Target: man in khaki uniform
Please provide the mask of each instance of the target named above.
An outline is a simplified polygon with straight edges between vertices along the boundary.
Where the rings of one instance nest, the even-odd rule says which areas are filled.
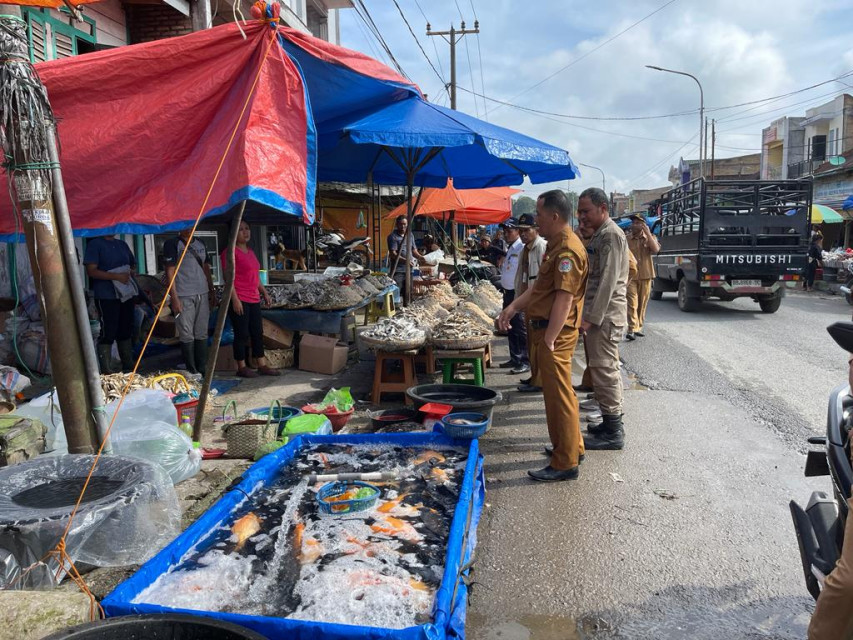
[[[623,385],[620,368],[618,345],[624,336],[627,314],[626,290],[629,271],[629,253],[625,234],[609,216],[607,195],[600,188],[589,188],[580,195],[578,203],[578,216],[582,225],[594,231],[587,248],[590,270],[584,305],[584,313],[581,331],[585,333],[589,369],[596,400],[600,406],[603,420],[599,425],[588,425],[589,436],[585,440],[585,447],[590,450],[605,449],[621,449],[624,445],[624,431],[622,421],[622,397]]]
[[[637,278],[629,284],[629,296],[633,294],[637,297],[636,312],[628,315],[628,331],[627,338],[632,341],[635,336],[644,337],[644,324],[647,307],[651,292],[655,271],[652,256],[657,254],[660,250],[660,244],[643,219],[639,216],[631,216],[632,223],[628,237],[628,245],[631,251],[636,258],[638,269]]]
[[[627,304],[627,312],[628,332],[625,336],[626,340],[632,341],[636,339],[633,333],[633,328],[632,319],[636,317],[638,304],[638,298],[637,294],[636,283],[638,272],[638,263],[633,253],[629,248],[629,274],[626,292]]]
[[[518,227],[524,247],[522,251],[515,282],[515,296],[518,297],[534,284],[536,279],[547,248],[547,241],[539,235],[534,216],[530,214],[522,214],[518,220]],[[536,366],[535,352],[536,344],[531,338],[530,316],[525,315],[525,320],[527,327],[527,339],[530,367],[530,376],[522,381],[517,388],[520,392],[529,393],[541,392],[542,388],[540,378]]]
[[[585,449],[580,430],[578,400],[572,388],[572,357],[577,343],[583,310],[588,264],[583,245],[570,227],[571,206],[565,193],[559,190],[544,192],[538,199],[536,220],[541,234],[547,241],[547,249],[535,283],[505,309],[498,318],[498,329],[505,329],[514,315],[525,311],[530,318],[537,367],[542,380],[547,424],[552,447],[550,464],[543,469],[527,472],[535,480],[545,482],[570,480],[578,477],[578,466]]]

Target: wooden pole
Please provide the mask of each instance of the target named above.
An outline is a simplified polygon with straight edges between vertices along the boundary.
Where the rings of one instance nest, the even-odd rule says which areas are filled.
[[[199,398],[193,430],[193,442],[200,442],[205,409],[216,366],[216,362],[219,349],[234,286],[235,272],[235,252],[238,233],[246,205],[246,201],[242,201],[233,219],[229,235],[228,252],[229,259],[226,266],[226,283],[218,309],[216,325],[213,338],[213,349],[209,350],[212,357],[209,357]]]

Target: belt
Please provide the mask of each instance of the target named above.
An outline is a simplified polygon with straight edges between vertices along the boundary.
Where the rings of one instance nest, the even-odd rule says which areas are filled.
[[[532,328],[539,329],[546,329],[550,321],[546,319],[530,319],[530,324]]]

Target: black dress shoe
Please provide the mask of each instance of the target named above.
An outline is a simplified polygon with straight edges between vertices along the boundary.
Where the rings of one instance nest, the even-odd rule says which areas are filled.
[[[532,381],[532,377],[530,377],[528,378],[522,379],[520,380],[520,384],[525,385],[529,385]]]
[[[634,333],[632,332],[628,332],[625,336],[625,340],[628,341],[634,341],[636,338]]]
[[[522,384],[517,386],[517,391],[524,393],[542,393],[542,387],[528,384]]]
[[[634,334],[635,336],[640,337],[645,337],[645,333],[641,331],[635,331]]]
[[[546,446],[544,449],[544,454],[550,457],[551,456],[553,455],[553,448],[551,447]],[[579,459],[579,463],[584,461],[585,457],[585,454],[580,454]]]
[[[573,385],[573,389],[575,392],[582,393],[589,393],[593,392],[593,388],[582,385]]]
[[[555,470],[550,465],[540,470],[534,470],[528,471],[528,475],[534,480],[541,482],[556,482],[577,479],[579,472],[578,466],[568,470]]]
[[[512,369],[511,372],[514,375],[521,375],[530,372],[530,366],[526,364],[521,364]]]
[[[519,366],[519,363],[516,362],[512,360],[511,360],[498,364],[500,369],[513,368]]]

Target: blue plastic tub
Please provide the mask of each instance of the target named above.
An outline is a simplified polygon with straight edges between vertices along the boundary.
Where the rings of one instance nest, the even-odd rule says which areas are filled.
[[[105,598],[101,603],[108,617],[136,614],[169,614],[182,613],[219,619],[252,629],[271,639],[289,638],[295,640],[427,640],[464,639],[467,604],[467,578],[476,542],[476,531],[485,498],[483,463],[476,440],[457,440],[438,433],[399,433],[395,434],[357,434],[296,437],[285,446],[262,459],[244,472],[241,482],[227,492],[194,523]],[[277,479],[281,469],[304,447],[323,444],[337,444],[373,447],[379,444],[430,449],[452,446],[468,447],[468,459],[447,541],[445,566],[441,584],[435,595],[431,622],[403,629],[381,628],[209,611],[177,609],[132,601],[161,575],[180,563],[183,556],[198,544],[215,535],[219,528],[230,527],[246,498]]]
[[[464,439],[475,439],[481,437],[488,431],[490,424],[489,418],[483,414],[471,412],[449,413],[441,419],[441,428],[444,433],[451,438]],[[472,422],[474,424],[453,424],[452,420],[464,420]]]
[[[380,493],[379,489],[365,482],[357,481],[332,482],[323,486],[317,494],[317,503],[322,513],[340,515],[366,510],[370,508],[378,501]],[[372,494],[367,497],[348,500],[333,501],[329,499],[344,493],[354,488],[368,488],[372,490]]]

